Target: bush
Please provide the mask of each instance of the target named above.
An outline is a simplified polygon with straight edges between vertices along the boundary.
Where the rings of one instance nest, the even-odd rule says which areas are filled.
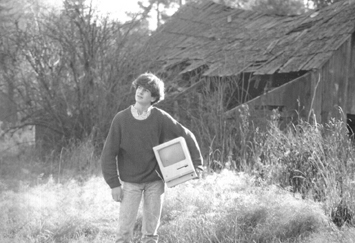
[[[300,195],[305,198],[323,202],[327,213],[330,215],[340,204],[348,210],[347,219],[343,223],[354,223],[352,216],[355,208],[353,203],[355,199],[355,192],[353,188],[355,169],[355,151],[352,143],[347,134],[347,130],[345,125],[342,121],[332,120],[324,125],[316,124],[312,124],[302,121],[297,125],[288,126],[285,130],[281,130],[276,121],[270,122],[270,127],[267,132],[256,137],[252,153],[259,155],[253,157],[254,161],[250,163],[253,174],[261,178],[270,184],[275,184]]]
[[[328,220],[324,214],[320,204],[314,202],[293,197],[291,193],[274,186],[256,186],[256,181],[251,177],[245,174],[236,175],[230,171],[223,170],[220,174],[211,175],[201,182],[187,183],[168,191],[161,230],[162,234],[162,242],[285,242],[296,241],[304,238],[316,232],[326,229]]]

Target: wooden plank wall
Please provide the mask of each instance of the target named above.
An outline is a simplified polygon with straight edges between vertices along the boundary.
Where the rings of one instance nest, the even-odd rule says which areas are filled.
[[[348,85],[350,62],[350,56],[349,49],[351,46],[351,38],[349,38],[344,44],[340,46],[338,50],[334,52],[333,56],[325,63],[321,69],[320,73],[321,77],[321,81],[319,85],[319,92],[316,99],[320,99],[321,104],[320,111],[320,120],[317,122],[325,123],[331,119],[332,117],[340,119],[341,118],[345,118],[346,114],[347,107]],[[338,111],[340,107],[343,112]]]
[[[285,107],[288,111],[297,110],[302,118],[308,119],[314,117],[318,123],[325,123],[333,117],[346,119],[346,114],[355,114],[355,33],[347,39],[321,68],[308,73],[305,75],[270,91],[267,93],[247,102],[248,105],[255,108],[268,106],[273,107]],[[238,107],[225,114],[233,116],[233,112],[238,112]]]
[[[301,117],[306,118],[308,114],[310,107],[312,95],[311,94],[311,80],[312,76],[311,73],[308,73],[296,79],[278,87],[245,103],[252,109],[261,110],[266,109],[269,107],[283,107],[286,115],[295,116],[297,111]],[[227,116],[232,116],[240,112],[238,107],[226,113]]]
[[[355,115],[355,33],[353,33],[351,43],[351,49],[349,75],[348,87],[347,102],[347,106],[346,110],[348,114],[352,114]]]

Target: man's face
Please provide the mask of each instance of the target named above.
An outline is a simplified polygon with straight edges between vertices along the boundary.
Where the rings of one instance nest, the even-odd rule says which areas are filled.
[[[147,89],[141,86],[138,86],[136,90],[135,98],[136,102],[137,102],[143,105],[150,105],[155,99],[156,98],[152,97],[151,92]]]

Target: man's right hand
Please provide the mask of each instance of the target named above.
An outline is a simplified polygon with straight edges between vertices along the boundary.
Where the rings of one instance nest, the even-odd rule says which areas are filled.
[[[122,186],[117,187],[111,189],[113,190],[111,191],[113,200],[117,202],[121,202],[123,198],[123,193]]]

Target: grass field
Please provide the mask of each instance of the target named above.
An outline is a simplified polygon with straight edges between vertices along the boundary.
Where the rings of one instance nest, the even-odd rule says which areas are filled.
[[[300,197],[275,186],[262,185],[251,177],[242,173],[238,174],[224,169],[221,173],[208,175],[197,181],[193,181],[167,190],[165,203],[160,230],[161,242],[171,243],[180,242],[249,242],[338,242],[346,243],[355,242],[355,229],[350,227],[337,228],[325,214],[321,203],[316,203],[310,200],[304,200]],[[70,179],[58,183],[56,178],[50,176],[46,178],[38,177],[36,182],[20,181],[15,190],[3,189],[0,195],[0,242],[6,243],[21,242],[115,242],[119,204],[111,199],[110,191],[101,176],[93,176],[83,181]],[[136,243],[138,241],[141,224],[141,216],[139,216],[136,225]]]
[[[352,145],[342,140],[336,131],[324,140],[317,136],[312,127],[304,126],[302,133],[282,133],[274,127],[264,141],[258,140],[260,147],[255,146],[254,156],[263,149],[263,154],[268,154],[263,163],[256,161],[255,166],[246,172],[224,169],[217,173],[206,170],[201,180],[194,180],[167,190],[161,225],[159,231],[161,243],[318,243],[355,243],[355,231],[353,218],[339,227],[334,224],[331,208],[338,203],[339,198],[345,198],[350,210],[354,209],[354,198],[355,192],[352,170],[354,161]],[[90,142],[86,141],[81,144],[64,149],[57,155],[50,154],[40,157],[33,148],[27,146],[16,151],[2,150],[0,157],[0,243],[54,243],[79,242],[108,243],[115,242],[117,226],[118,213],[120,205],[111,199],[110,190],[101,176],[98,156],[93,153],[94,149]],[[303,172],[296,177],[308,183],[291,184],[289,172]],[[141,212],[135,226],[135,242],[139,242],[141,223]],[[9,140],[2,140],[1,149],[9,144]],[[316,196],[322,195],[321,200],[317,200]],[[337,195],[341,185],[341,196]]]

